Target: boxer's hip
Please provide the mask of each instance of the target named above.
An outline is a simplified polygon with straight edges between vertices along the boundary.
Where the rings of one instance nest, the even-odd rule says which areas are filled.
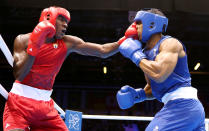
[[[16,114],[18,114],[30,120],[36,119],[44,119],[49,116],[53,117],[57,115],[58,114],[56,110],[54,108],[54,103],[50,96],[51,96],[52,90],[50,91],[46,90],[42,90],[25,85],[17,83],[14,83],[12,88],[9,94],[8,99],[6,103],[7,108],[12,112]]]

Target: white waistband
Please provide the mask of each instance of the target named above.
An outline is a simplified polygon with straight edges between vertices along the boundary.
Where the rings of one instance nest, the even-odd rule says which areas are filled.
[[[173,100],[181,98],[190,99],[198,99],[197,94],[197,89],[196,89],[192,87],[181,87],[174,91],[169,93],[167,93],[162,97],[162,101],[165,105],[169,100]]]
[[[36,100],[40,100],[47,101],[51,100],[51,97],[50,97],[52,93],[53,90],[44,90],[36,88],[22,84],[18,83],[13,83],[13,86],[10,92],[24,97],[29,98]]]

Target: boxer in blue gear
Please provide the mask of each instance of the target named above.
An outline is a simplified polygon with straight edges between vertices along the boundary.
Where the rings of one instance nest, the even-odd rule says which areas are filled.
[[[132,60],[144,72],[147,83],[144,89],[135,89],[129,86],[124,86],[118,91],[117,96],[117,100],[119,105],[121,109],[127,109],[131,107],[136,103],[141,102],[145,100],[157,99],[159,101],[164,103],[164,107],[157,113],[146,129],[146,131],[205,131],[205,114],[204,109],[201,103],[198,99],[197,94],[197,90],[191,86],[191,79],[188,67],[186,50],[183,44],[178,40],[170,36],[166,36],[162,35],[166,30],[168,24],[168,20],[165,16],[160,10],[151,8],[153,9],[139,11],[136,15],[135,20],[137,33],[138,31],[139,41],[132,38],[128,38],[121,43],[119,50],[122,55]],[[143,50],[142,45],[141,41],[146,44]]]

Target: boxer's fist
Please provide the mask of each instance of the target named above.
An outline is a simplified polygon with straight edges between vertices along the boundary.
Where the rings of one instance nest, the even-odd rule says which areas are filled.
[[[125,37],[128,38],[139,39],[137,30],[136,26],[136,22],[132,23],[126,31],[125,33]]]
[[[127,86],[123,86],[117,93],[117,100],[118,104],[121,109],[127,109],[133,106],[134,104],[134,95],[137,93],[133,94],[129,91],[129,88],[131,87]]]
[[[138,40],[139,39],[137,30],[135,21],[134,23],[132,23],[126,31],[125,34],[125,36],[124,36],[118,40],[118,44],[120,45],[128,38],[132,38]]]
[[[38,52],[38,51],[41,46],[45,41],[47,37],[50,38],[54,36],[56,32],[55,26],[50,23],[51,22],[45,21],[41,21],[43,22],[38,23],[38,25],[36,26],[31,34],[29,39],[27,51],[29,55],[36,56]]]
[[[136,103],[138,103],[144,101],[146,99],[146,95],[144,90],[140,88],[139,89],[135,89],[127,85],[125,86],[123,86],[117,93],[117,101],[118,103],[120,108],[123,109],[127,109],[131,107]]]
[[[145,58],[146,58],[146,56],[142,51],[142,43],[140,41],[136,40],[132,39],[134,38],[129,38],[125,40],[124,40],[120,46],[119,45],[119,50],[122,55],[132,60],[132,62],[134,62],[138,67],[140,62],[140,61]]]

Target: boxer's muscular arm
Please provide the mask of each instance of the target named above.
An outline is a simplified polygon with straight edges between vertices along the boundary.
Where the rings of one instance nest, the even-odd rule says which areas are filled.
[[[77,37],[73,36],[66,35],[64,38],[65,42],[67,45],[68,49],[68,53],[75,52],[82,55],[94,56],[104,58],[106,58],[113,55],[118,52],[118,50],[119,44],[116,42],[103,44],[98,44],[89,42],[85,42],[81,39]]]
[[[35,27],[32,33],[30,34],[23,35],[19,35],[15,40],[14,45],[14,75],[16,79],[17,80],[22,81],[26,75],[27,75],[31,68],[34,62],[35,58],[36,54],[37,55],[42,44],[45,42],[46,38],[50,38],[54,36],[56,31],[55,27],[48,21],[41,21],[43,22],[39,22]]]
[[[31,68],[34,62],[35,58],[34,56],[28,55],[27,50],[26,52],[27,48],[28,40],[30,35],[28,34],[24,35],[21,35],[17,36],[14,42],[14,55],[13,53],[14,59],[14,75],[16,80],[22,81],[26,75],[27,75]]]
[[[177,40],[173,38],[171,38],[166,40],[161,44],[159,52],[160,52],[156,57],[155,61],[150,61],[146,59],[142,59],[142,60],[139,65],[140,67],[143,71],[149,78],[154,80],[159,83],[165,81],[168,77],[173,71],[177,63],[178,57],[182,57],[185,56],[185,52],[183,51],[183,47],[181,43]]]

